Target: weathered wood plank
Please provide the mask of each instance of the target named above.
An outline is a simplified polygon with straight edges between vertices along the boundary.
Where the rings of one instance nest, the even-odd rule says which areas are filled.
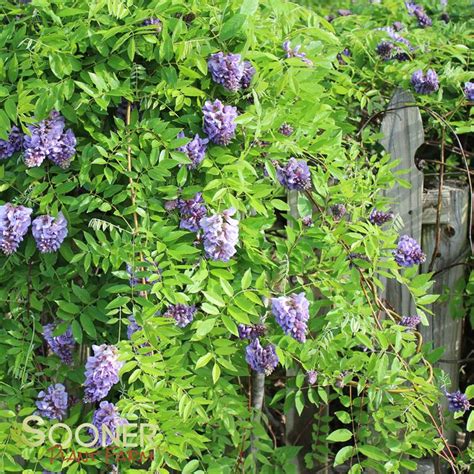
[[[403,223],[400,234],[406,234],[420,241],[421,237],[422,211],[423,173],[416,168],[414,159],[416,151],[424,142],[424,136],[423,125],[419,109],[412,105],[416,101],[410,92],[399,89],[394,93],[381,126],[383,136],[381,143],[387,152],[391,154],[392,159],[400,161],[394,171],[408,170],[408,174],[403,174],[403,178],[411,183],[411,189],[406,189],[398,184],[386,191],[385,195],[392,201],[391,207],[395,214],[399,215]],[[415,306],[408,291],[395,280],[387,280],[385,298],[401,315],[414,314]]]

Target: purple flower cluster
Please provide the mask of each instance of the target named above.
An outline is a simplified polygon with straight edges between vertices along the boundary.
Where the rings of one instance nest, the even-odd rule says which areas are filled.
[[[404,2],[410,15],[414,16],[417,18],[419,26],[423,28],[430,26],[432,26],[432,21],[430,17],[425,12],[423,7],[419,5],[412,2]]]
[[[399,32],[403,30],[404,29],[404,25],[399,21],[395,21],[394,23],[393,21],[392,27],[394,31]]]
[[[431,94],[439,89],[439,82],[438,77],[436,73],[433,69],[428,69],[426,76],[421,69],[414,72],[411,79],[411,83],[417,93],[424,94]]]
[[[296,57],[302,59],[303,62],[311,66],[313,65],[313,63],[308,57],[307,59],[306,53],[302,52],[300,52],[301,46],[302,45],[298,45],[293,48],[291,46],[291,42],[289,41],[285,41],[282,46],[284,50],[286,53],[286,57],[289,58]]]
[[[142,328],[136,321],[135,317],[131,314],[128,318],[129,323],[127,327],[127,336],[129,340],[132,338],[133,334],[141,330],[142,330]]]
[[[128,273],[129,277],[129,283],[131,287],[133,287],[137,285],[140,281],[139,280],[136,276],[136,274],[131,265],[127,263],[126,266],[126,272]]]
[[[362,253],[352,252],[348,255],[349,265],[350,268],[354,268],[357,264],[356,259],[362,260],[370,263],[370,259],[364,254]]]
[[[239,234],[239,224],[238,220],[232,218],[236,211],[232,207],[220,213],[207,217],[201,218],[200,225],[203,230],[203,235],[204,247],[207,257],[213,260],[219,260],[225,262],[229,261],[232,256],[236,253],[236,246],[238,242]]]
[[[307,370],[306,376],[307,380],[310,385],[314,385],[317,382],[318,372],[314,370],[309,370],[308,372]]]
[[[236,125],[235,120],[238,115],[236,107],[222,104],[220,100],[216,99],[214,102],[206,101],[202,109],[204,120],[203,129],[213,143],[220,145],[228,145],[235,136]]]
[[[467,82],[465,83],[464,92],[465,96],[467,100],[472,101],[474,101],[474,82]]]
[[[369,221],[373,224],[376,225],[381,226],[385,223],[390,221],[393,220],[394,216],[393,212],[390,211],[388,212],[381,211],[374,208],[371,213],[369,217]]]
[[[32,221],[32,234],[35,239],[37,247],[41,253],[49,253],[57,251],[68,234],[67,225],[67,221],[62,213],[60,211],[55,219],[54,217],[47,215],[39,216]]]
[[[279,363],[279,359],[276,353],[274,345],[270,344],[265,347],[262,347],[258,338],[256,338],[246,347],[246,362],[250,365],[251,369],[259,373],[263,373],[267,375],[270,375]]]
[[[53,323],[44,325],[43,330],[43,336],[51,351],[58,356],[59,356],[64,364],[71,365],[73,361],[73,353],[75,342],[72,332],[72,328],[69,326],[65,332],[57,336],[53,335],[57,325]]]
[[[196,134],[194,138],[189,142],[185,145],[178,148],[178,151],[185,153],[189,159],[190,159],[191,163],[187,165],[189,169],[196,169],[201,163],[204,160],[209,140],[207,139],[200,138],[199,134]],[[184,138],[185,136],[184,132],[180,132],[178,135],[178,138]]]
[[[117,409],[114,404],[103,400],[100,404],[98,409],[93,413],[92,423],[97,429],[99,435],[96,446],[108,446],[112,444],[113,440],[116,436],[116,432],[119,427],[129,423],[128,421],[120,416]],[[97,435],[91,427],[88,431],[93,438]],[[105,425],[108,431],[103,430]]]
[[[391,59],[392,57],[392,53],[394,48],[394,44],[388,41],[381,41],[377,46],[376,51],[379,56],[384,60],[387,61]]]
[[[414,49],[414,48],[410,42],[399,34],[395,27],[387,26],[385,27],[377,28],[377,30],[386,32],[389,38],[393,40],[395,43],[399,43],[404,45],[411,51],[415,50]]]
[[[286,136],[290,136],[292,135],[294,131],[293,127],[289,124],[287,123],[285,123],[281,125],[278,132]]]
[[[338,62],[340,65],[344,65],[348,63],[345,61],[345,57],[351,57],[352,55],[351,51],[347,48],[345,48],[342,52],[337,54],[337,58]]]
[[[0,140],[0,160],[6,159],[12,156],[16,152],[21,151],[23,144],[23,135],[19,128],[15,126],[13,126],[10,132],[7,140]]]
[[[302,222],[303,226],[308,227],[312,227],[314,225],[312,217],[308,215],[302,218]]]
[[[160,19],[151,17],[153,18],[151,18],[145,19],[142,24],[144,26],[155,26],[155,30],[157,34],[161,32],[162,30],[162,23]]]
[[[413,315],[415,316],[403,316],[399,324],[411,330],[415,330],[420,323],[422,319],[417,315]]]
[[[470,406],[469,400],[468,400],[467,396],[458,390],[456,392],[448,393],[446,391],[446,397],[448,401],[448,409],[452,412],[459,412],[459,411],[463,412],[469,410]]]
[[[284,167],[277,165],[277,177],[280,183],[286,188],[290,190],[297,190],[302,191],[311,188],[311,173],[305,160],[297,160],[292,156]]]
[[[9,255],[13,254],[18,248],[28,230],[31,223],[31,217],[32,209],[22,206],[16,206],[10,203],[0,206],[0,248],[4,254]]]
[[[307,322],[309,318],[309,301],[307,300],[304,292],[298,294],[293,293],[289,296],[283,296],[276,298],[272,298],[272,312],[277,322],[286,334],[291,336],[296,340],[300,342],[306,342]]]
[[[41,391],[38,395],[38,400],[35,402],[38,409],[36,413],[38,415],[50,419],[62,420],[66,414],[68,406],[68,395],[64,385],[60,384],[53,385],[50,385],[45,391]]]
[[[347,212],[347,210],[344,204],[339,203],[331,206],[330,209],[331,213],[334,218],[334,219],[338,221],[342,219]]]
[[[25,162],[28,167],[36,167],[41,165],[45,158],[49,159],[55,164],[63,168],[68,168],[71,159],[75,153],[76,139],[72,129],[65,130],[65,119],[56,111],[52,111],[48,119],[29,126],[30,135],[24,135],[24,156]]]
[[[207,210],[201,193],[197,193],[194,198],[186,200],[180,199],[178,200],[177,205],[180,215],[181,220],[180,223],[180,228],[195,232],[199,231],[201,219],[205,217],[207,213]]]
[[[424,263],[426,259],[426,255],[423,253],[421,248],[417,241],[407,235],[402,235],[399,240],[396,249],[393,253],[395,260],[400,266],[405,267],[410,267],[414,265]]]
[[[251,325],[247,325],[239,324],[238,327],[239,339],[247,339],[252,340],[256,338],[264,335],[266,331],[265,325],[261,324]]]
[[[108,394],[111,389],[119,380],[118,372],[124,364],[118,360],[118,352],[115,346],[103,344],[99,346],[95,345],[91,346],[95,354],[89,357],[85,365],[86,369],[85,373],[86,379],[84,383],[85,389],[84,401],[90,403],[102,400]]]
[[[255,70],[249,61],[242,61],[241,54],[226,54],[219,52],[212,55],[211,56],[208,61],[208,68],[211,74],[213,81],[223,86],[227,89],[234,92],[242,88],[248,88],[255,73]]]
[[[174,318],[177,326],[183,328],[192,322],[197,309],[194,305],[190,306],[185,304],[178,303],[178,304],[169,306],[163,317]]]

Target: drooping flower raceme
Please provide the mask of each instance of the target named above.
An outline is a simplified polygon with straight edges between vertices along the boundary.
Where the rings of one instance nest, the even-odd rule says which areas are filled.
[[[196,134],[194,138],[189,142],[185,145],[178,148],[178,151],[185,153],[188,157],[190,159],[191,163],[187,165],[189,169],[196,169],[201,163],[204,160],[209,139],[200,138],[199,134]],[[178,134],[178,138],[185,138],[184,132],[181,132]]]
[[[276,353],[274,344],[270,344],[263,348],[258,338],[254,338],[249,344],[246,349],[246,362],[250,365],[251,369],[259,373],[263,373],[267,375],[270,375],[279,363],[279,359]]]
[[[415,330],[420,323],[422,319],[417,315],[413,315],[415,316],[403,316],[399,324],[411,330]]]
[[[203,217],[207,215],[207,210],[201,193],[197,193],[192,199],[184,200],[179,198],[177,206],[179,210],[181,219],[180,224],[180,228],[192,231],[193,232],[197,232],[200,227],[200,222]]]
[[[117,429],[121,426],[128,424],[128,421],[120,416],[117,409],[114,404],[107,401],[102,401],[99,406],[99,408],[95,410],[92,420],[92,424],[96,427],[99,435],[97,441],[96,446],[103,446],[103,447],[111,445],[117,434]],[[92,428],[89,428],[89,432],[93,438],[97,436],[97,435]]]
[[[10,255],[17,250],[25,235],[31,223],[31,219],[30,217],[33,209],[22,206],[16,206],[10,203],[0,206],[0,248],[5,255]]]
[[[386,41],[383,41],[378,44],[376,49],[377,53],[382,59],[386,60],[386,61],[391,59],[392,57],[392,53],[394,48],[394,44],[390,42]]]
[[[393,253],[395,260],[400,266],[405,267],[410,267],[414,265],[420,264],[425,262],[426,257],[417,241],[407,235],[400,236],[396,250],[395,249]]]
[[[197,308],[193,305],[190,306],[185,304],[177,303],[177,304],[169,306],[163,317],[174,318],[177,326],[183,328],[192,322]]]
[[[335,220],[341,220],[347,212],[347,210],[344,204],[339,203],[331,206],[330,211]]]
[[[318,372],[314,370],[309,370],[308,372],[307,370],[306,376],[307,380],[310,385],[314,385],[317,382]]]
[[[458,390],[451,393],[446,392],[446,397],[448,401],[448,409],[452,412],[459,412],[459,411],[463,412],[469,410],[470,406],[470,403],[466,395]]]
[[[64,118],[56,111],[52,111],[48,119],[29,126],[30,135],[25,135],[24,140],[24,156],[25,162],[28,167],[33,167],[40,166],[46,157],[60,167],[65,168],[69,166],[71,158],[75,155],[76,138],[73,131],[69,129],[65,131],[65,123]]]
[[[68,406],[68,395],[64,385],[57,383],[59,384],[51,385],[45,391],[41,391],[38,395],[38,400],[35,402],[38,409],[36,413],[38,415],[50,419],[62,420],[66,414]]]
[[[385,223],[390,221],[393,220],[394,215],[392,211],[387,212],[381,211],[374,208],[371,213],[369,217],[369,221],[373,224],[376,225],[381,226]]]
[[[411,79],[411,83],[417,93],[424,94],[431,94],[439,89],[439,82],[438,77],[436,73],[433,69],[428,69],[428,70],[425,76],[422,70],[418,70],[414,72]]]
[[[256,71],[251,62],[249,61],[244,61],[244,70],[241,81],[240,81],[242,89],[247,89],[250,87],[252,79],[256,72]]]
[[[41,253],[49,253],[57,251],[68,234],[67,225],[67,221],[62,213],[60,211],[55,219],[54,217],[47,215],[39,216],[32,221],[32,232],[36,242],[37,247]]]
[[[213,143],[220,145],[228,145],[235,136],[236,125],[235,120],[238,115],[236,107],[222,104],[220,100],[216,99],[214,102],[206,101],[204,106],[202,109],[204,121],[203,129]]]
[[[64,364],[71,365],[73,361],[73,353],[75,342],[72,332],[72,328],[69,326],[65,332],[57,336],[54,336],[54,332],[57,326],[55,323],[45,324],[43,328],[43,336],[51,351],[58,356],[59,356]]]
[[[281,327],[285,333],[300,342],[306,342],[307,322],[309,318],[309,301],[307,300],[304,292],[298,294],[294,293],[288,296],[283,296],[271,299],[272,307],[272,312],[275,317],[276,321]]]
[[[306,53],[302,52],[300,52],[301,46],[302,45],[298,45],[293,48],[291,46],[291,42],[289,41],[285,41],[282,46],[284,50],[286,53],[286,57],[289,58],[296,57],[302,59],[303,62],[307,64],[312,66],[313,62],[308,58],[307,59]]]
[[[292,135],[294,131],[293,127],[289,124],[288,123],[284,123],[280,126],[279,131],[280,133],[286,136],[290,136]]]
[[[405,2],[407,9],[409,14],[416,17],[418,21],[419,26],[423,28],[430,26],[432,26],[432,21],[430,17],[426,13],[421,5],[416,4],[413,2]]]
[[[465,97],[470,101],[474,101],[474,82],[466,82],[465,84],[464,91]]]
[[[162,28],[162,23],[160,19],[151,17],[153,18],[151,18],[145,19],[142,24],[144,25],[142,26],[155,26],[155,31],[157,34],[161,32]]]
[[[284,167],[278,165],[276,170],[277,172],[277,177],[280,183],[286,188],[290,190],[297,190],[302,191],[311,188],[311,173],[305,160],[297,160],[292,156]]]
[[[85,373],[86,377],[84,384],[84,401],[92,403],[104,399],[111,389],[119,380],[118,372],[123,365],[118,359],[118,352],[116,347],[109,345],[103,344],[99,346],[95,345],[91,346],[95,354],[89,357],[85,365],[86,369]]]
[[[217,52],[219,53],[212,54],[208,61],[208,68],[211,74],[213,81],[224,86],[227,89],[235,92],[241,88],[241,82],[244,72],[244,65],[240,54],[225,54],[222,52]]]
[[[232,207],[220,213],[207,217],[201,218],[200,225],[203,231],[203,239],[205,252],[207,257],[213,260],[218,260],[228,262],[236,252],[236,246],[238,242],[239,234],[239,222],[231,217],[237,212]]]
[[[265,325],[261,324],[249,325],[239,324],[238,327],[239,339],[247,339],[252,340],[256,338],[264,335],[266,331]]]
[[[13,126],[10,132],[7,140],[0,139],[0,160],[6,159],[12,156],[16,152],[20,151],[22,149],[23,141],[23,135],[18,127]]]

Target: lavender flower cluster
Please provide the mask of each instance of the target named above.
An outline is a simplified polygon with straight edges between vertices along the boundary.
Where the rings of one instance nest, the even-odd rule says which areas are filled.
[[[241,54],[226,54],[219,52],[212,55],[211,56],[208,61],[208,68],[211,74],[213,81],[231,91],[235,92],[242,88],[247,89],[250,85],[251,81],[256,71],[249,61],[242,61]]]
[[[344,50],[337,54],[336,59],[337,57],[338,62],[340,65],[344,65],[347,64],[345,58],[348,58],[352,56],[352,55],[351,51],[347,48],[344,49]]]
[[[197,193],[194,198],[186,200],[180,199],[177,202],[177,207],[180,213],[180,228],[195,232],[199,231],[201,220],[207,215],[207,210],[201,193]]]
[[[51,351],[58,356],[59,356],[64,364],[71,365],[73,361],[73,353],[75,342],[72,332],[72,328],[69,326],[65,332],[57,336],[54,336],[54,332],[57,326],[55,323],[45,324],[43,328],[43,336]]]
[[[369,217],[369,221],[373,224],[376,225],[381,226],[385,223],[390,221],[393,220],[394,216],[393,212],[390,211],[388,212],[381,211],[374,208],[371,213]]]
[[[470,403],[466,395],[458,390],[452,393],[446,393],[446,397],[448,401],[448,409],[452,412],[463,412],[469,410],[470,406]]]
[[[57,251],[68,234],[67,225],[68,223],[61,211],[59,212],[56,218],[48,215],[40,216],[33,220],[32,227],[32,234],[35,239],[37,247],[41,253],[49,253]]]
[[[306,53],[300,51],[302,45],[298,45],[293,48],[291,46],[291,42],[289,41],[285,41],[282,46],[284,50],[286,53],[286,57],[288,58],[292,58],[294,57],[299,58],[305,63],[311,66],[313,65],[313,63],[308,57],[307,59]]]
[[[204,160],[209,140],[207,139],[200,138],[199,134],[196,134],[194,138],[189,142],[185,145],[178,148],[178,151],[185,153],[189,159],[190,159],[191,163],[187,165],[189,169],[196,169],[201,163]],[[178,138],[184,138],[185,136],[184,132],[180,132],[178,135]]]
[[[38,409],[36,413],[38,415],[50,419],[62,420],[66,414],[68,406],[68,395],[64,385],[60,384],[50,385],[45,391],[39,392],[37,401],[35,402]]]
[[[423,7],[413,2],[404,2],[410,15],[414,16],[417,18],[419,26],[423,28],[427,27],[432,26],[432,21],[430,17],[425,12]]]
[[[31,223],[31,219],[30,217],[33,209],[22,206],[16,206],[10,203],[0,206],[0,248],[5,255],[12,255],[18,248],[28,230]]]
[[[177,326],[183,328],[192,322],[197,308],[193,305],[190,306],[185,304],[177,303],[179,304],[172,305],[168,308],[163,317],[173,318],[175,321]]]
[[[239,234],[239,224],[238,220],[232,218],[236,211],[232,208],[220,212],[209,217],[205,217],[200,220],[200,225],[203,231],[203,237],[204,247],[207,257],[213,260],[219,260],[225,262],[229,261],[236,252],[236,246],[238,242]]]
[[[238,114],[236,107],[222,104],[220,100],[216,99],[214,102],[206,101],[202,109],[204,122],[203,129],[213,143],[220,145],[228,145],[235,136],[236,125],[235,120]]]
[[[308,372],[307,370],[306,376],[307,380],[310,385],[314,385],[317,382],[318,372],[314,370],[309,370]]]
[[[474,82],[467,82],[465,83],[464,92],[465,96],[467,100],[472,101],[474,101]]]
[[[158,35],[162,30],[162,23],[160,19],[151,17],[153,18],[151,18],[145,19],[142,24],[144,25],[142,26],[155,26],[155,31]]]
[[[428,69],[425,76],[421,69],[414,72],[411,78],[411,83],[417,93],[424,94],[431,94],[439,89],[439,82],[438,77],[436,73],[433,69]]]
[[[410,330],[415,330],[420,323],[422,319],[417,315],[413,315],[415,316],[403,316],[399,324],[405,327]]]
[[[238,329],[239,339],[247,339],[252,340],[256,338],[264,335],[266,331],[265,325],[261,324],[249,325],[239,324]]]
[[[277,177],[280,183],[286,188],[290,190],[297,190],[302,191],[311,188],[311,173],[305,160],[297,160],[292,156],[284,167],[277,165]]]
[[[338,203],[339,204],[335,204],[330,207],[330,211],[334,219],[337,221],[341,220],[347,212],[347,210],[344,204]]]
[[[95,354],[89,357],[85,365],[86,369],[85,373],[86,379],[84,384],[85,390],[84,401],[90,403],[102,400],[108,394],[111,389],[119,380],[118,372],[123,365],[118,359],[118,352],[115,346],[103,344],[99,346],[95,345],[91,346]]]
[[[93,413],[92,423],[97,429],[99,435],[97,441],[96,446],[108,446],[112,444],[113,440],[116,436],[117,429],[121,426],[128,424],[128,421],[120,416],[117,409],[114,404],[103,400],[100,404],[98,409]],[[89,432],[92,437],[98,435],[90,427]],[[107,431],[103,429],[106,427]]]
[[[12,156],[16,152],[21,151],[23,144],[23,135],[19,128],[13,125],[10,132],[7,140],[0,140],[0,160],[4,160]]]
[[[128,319],[129,323],[127,327],[127,336],[129,340],[132,338],[133,334],[134,334],[139,331],[143,329],[142,328],[136,321],[135,317],[133,315],[129,315],[127,319]]]
[[[246,348],[246,360],[252,369],[258,373],[263,373],[267,375],[270,375],[279,363],[279,359],[276,353],[274,345],[270,344],[263,348],[260,343],[259,338],[255,338]]]
[[[396,249],[393,253],[395,260],[400,266],[405,267],[410,267],[414,265],[420,264],[425,262],[426,257],[417,241],[407,235],[402,235],[399,240]]]
[[[41,165],[46,158],[62,168],[67,168],[71,160],[75,153],[76,141],[74,133],[71,129],[65,130],[65,119],[56,111],[52,111],[48,119],[29,126],[30,135],[24,135],[24,158],[25,162],[28,167],[36,167]]]
[[[309,302],[306,298],[305,294],[303,292],[299,294],[292,294],[289,296],[283,296],[271,299],[272,307],[272,312],[275,317],[276,321],[281,327],[286,334],[291,336],[296,340],[300,342],[306,342],[307,322],[309,318]]]
[[[285,136],[290,136],[292,135],[294,131],[293,127],[289,124],[287,123],[283,123],[280,127],[278,132]]]

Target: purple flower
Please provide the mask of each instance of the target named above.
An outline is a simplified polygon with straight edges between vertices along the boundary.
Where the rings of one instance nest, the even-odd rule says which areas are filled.
[[[411,330],[415,330],[420,323],[422,319],[417,315],[413,315],[415,316],[403,316],[399,324]]]
[[[405,2],[405,4],[409,14],[416,17],[418,21],[420,27],[424,28],[428,26],[432,26],[432,21],[428,15],[427,15],[422,6],[418,5],[413,2]]]
[[[136,321],[135,317],[131,314],[128,318],[129,323],[127,327],[127,336],[129,340],[132,338],[133,334],[141,330],[142,330],[142,328]]]
[[[293,48],[291,46],[291,42],[289,41],[285,41],[282,46],[283,48],[286,53],[286,57],[289,58],[296,57],[302,59],[302,61],[311,66],[314,65],[312,61],[306,57],[306,53],[302,52],[300,52],[301,45],[298,45]]]
[[[196,312],[196,307],[193,305],[191,306],[179,303],[178,304],[169,306],[163,317],[174,318],[178,327],[184,328],[193,321],[194,316]]]
[[[306,216],[302,218],[302,224],[306,227],[312,227],[314,224],[311,216]]]
[[[255,75],[256,70],[255,69],[250,61],[244,61],[244,69],[242,77],[240,82],[241,86],[244,90],[249,88],[254,75]]]
[[[294,131],[293,127],[289,124],[287,123],[283,123],[280,127],[278,132],[286,136],[290,136],[292,135]]]
[[[131,265],[127,263],[126,266],[126,270],[129,276],[129,283],[132,288],[137,285],[140,281],[139,280],[136,276],[136,274],[134,270]]]
[[[155,26],[155,28],[154,28],[157,34],[161,32],[162,30],[162,23],[160,19],[151,17],[153,18],[151,18],[145,19],[142,24],[144,26]]]
[[[448,13],[446,12],[442,12],[439,18],[447,24],[450,22],[450,17]]]
[[[392,25],[393,29],[397,32],[399,32],[403,30],[404,29],[404,25],[399,21],[395,21]]]
[[[448,401],[448,407],[449,411],[454,412],[459,412],[459,411],[463,412],[469,410],[470,406],[469,400],[468,400],[467,396],[458,390],[458,391],[451,393],[446,392],[446,397]]]
[[[428,69],[426,76],[421,69],[413,73],[411,80],[411,84],[412,84],[416,92],[422,94],[431,94],[439,89],[439,84],[438,77],[436,73],[433,69]]]
[[[414,49],[410,42],[406,39],[397,33],[397,32],[394,28],[390,26],[386,26],[386,27],[377,28],[377,30],[386,32],[389,38],[391,38],[394,42],[402,44],[412,51],[414,50]]]
[[[378,44],[376,49],[377,53],[382,59],[386,60],[390,60],[392,56],[392,53],[394,48],[394,44],[390,42],[386,41],[382,41],[382,42]]]
[[[202,218],[206,216],[207,210],[201,193],[197,193],[192,199],[185,200],[179,199],[178,203],[178,207],[180,214],[181,219],[180,224],[180,228],[195,232],[199,231],[199,224]]]
[[[311,188],[311,173],[305,160],[297,160],[292,156],[284,167],[277,166],[277,177],[280,183],[289,190],[297,190],[302,191]]]
[[[317,382],[318,372],[314,370],[309,370],[308,372],[307,370],[306,376],[307,380],[310,385],[314,385]]]
[[[357,267],[357,262],[354,260],[362,260],[370,263],[370,259],[364,254],[355,252],[351,252],[348,256],[349,263],[349,267],[353,269],[356,265]]]
[[[222,104],[217,98],[214,102],[206,101],[202,110],[204,117],[204,122],[203,129],[213,143],[220,145],[228,145],[235,136],[236,123],[234,122],[238,115],[236,107]]]
[[[263,373],[267,375],[271,374],[278,364],[279,360],[275,350],[275,345],[270,344],[265,347],[262,347],[258,338],[256,338],[246,347],[246,362],[250,365],[251,369],[259,373]]]
[[[29,126],[30,135],[25,135],[24,140],[24,156],[25,162],[28,167],[33,167],[40,166],[45,158],[49,158],[55,164],[63,168],[68,168],[71,159],[75,153],[76,139],[72,130],[64,130],[65,126],[64,118],[56,111],[52,111],[48,119]]]
[[[339,16],[343,16],[343,17],[352,15],[352,11],[348,9],[338,9],[337,12]]]
[[[93,413],[92,423],[97,429],[99,435],[96,446],[102,446],[102,447],[111,445],[116,435],[117,428],[126,424],[128,424],[128,421],[120,416],[117,409],[114,404],[103,400],[100,404],[98,409]],[[88,430],[92,437],[95,437],[97,433],[91,428]],[[108,431],[103,430],[105,425]]]
[[[66,414],[68,406],[68,395],[64,385],[60,384],[53,385],[50,385],[45,391],[41,391],[38,395],[38,400],[35,402],[38,409],[36,413],[38,415],[50,419],[62,420]]]
[[[256,338],[264,335],[266,331],[266,327],[262,324],[251,325],[247,325],[239,324],[238,327],[239,339],[247,339],[252,340]]]
[[[465,83],[464,92],[465,96],[467,100],[472,101],[474,101],[474,82],[467,82]]]
[[[345,48],[342,52],[337,54],[337,59],[340,65],[344,65],[347,64],[344,57],[351,57],[352,55],[351,51],[347,48]]]
[[[194,169],[198,167],[201,163],[204,160],[209,140],[200,138],[199,134],[196,134],[194,138],[189,142],[185,145],[178,148],[178,151],[185,153],[189,159],[190,159],[191,163],[187,165],[189,169]],[[178,138],[185,138],[184,132],[180,132],[178,135]]]
[[[200,225],[204,232],[203,237],[204,247],[207,257],[213,260],[219,260],[225,262],[229,261],[232,256],[236,253],[236,246],[238,242],[239,234],[239,222],[231,217],[237,212],[233,208],[229,208],[221,213],[215,214],[209,217],[205,217],[200,220]]]
[[[244,64],[242,61],[240,54],[225,54],[219,51],[218,53],[212,54],[208,61],[208,68],[211,74],[213,81],[224,86],[227,89],[234,92],[241,88],[241,82],[244,72]]]
[[[415,239],[412,238],[407,235],[402,235],[398,242],[397,249],[393,253],[395,260],[400,266],[405,267],[410,267],[417,264],[424,263],[426,259],[426,255],[422,251],[420,246]]]
[[[73,353],[75,342],[72,332],[72,328],[69,326],[65,332],[57,336],[53,335],[57,325],[53,323],[44,325],[43,330],[43,336],[49,347],[54,354],[58,355],[63,362],[68,365],[71,365],[73,361]]]
[[[385,223],[390,221],[393,220],[394,215],[392,211],[387,212],[381,211],[374,208],[371,213],[369,217],[369,221],[373,224],[376,225],[381,226]]]
[[[23,134],[17,126],[13,126],[9,134],[8,140],[0,140],[0,160],[6,159],[12,156],[16,152],[21,151],[23,144]]]
[[[86,376],[84,394],[84,400],[87,404],[102,400],[108,394],[111,389],[119,380],[118,372],[124,364],[118,360],[118,352],[116,347],[104,344],[99,346],[93,345],[94,356],[89,356],[85,366],[86,368],[85,374]]]
[[[291,336],[299,342],[306,342],[307,322],[309,318],[309,301],[307,300],[304,292],[298,294],[293,293],[289,296],[283,296],[276,298],[272,298],[272,312],[275,317],[276,321],[281,327],[286,334]]]
[[[56,218],[46,215],[40,216],[34,219],[32,223],[32,234],[35,239],[37,247],[41,253],[49,253],[57,251],[68,234],[67,225],[67,221],[62,213],[60,211]]]
[[[335,204],[330,207],[330,209],[331,213],[335,220],[339,221],[343,218],[347,211],[347,210],[344,204]]]
[[[31,223],[31,217],[32,209],[22,206],[16,206],[10,203],[0,206],[0,248],[5,255],[10,255],[17,250],[25,235]]]

